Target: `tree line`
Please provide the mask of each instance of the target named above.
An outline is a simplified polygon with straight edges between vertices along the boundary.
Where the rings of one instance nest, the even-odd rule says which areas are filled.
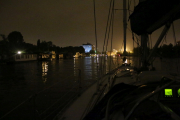
[[[165,44],[157,48],[156,53],[153,55],[156,57],[172,58],[180,57],[180,46],[178,45],[173,46],[171,43],[169,45]],[[139,56],[143,53],[141,53],[141,50],[142,52],[141,47],[137,47],[133,49],[133,55],[138,56]],[[153,50],[149,48],[148,48],[148,54]]]
[[[0,35],[2,39],[1,41],[0,39],[0,54],[5,55],[14,54],[18,52],[16,51],[22,51],[22,53],[48,53],[52,51],[56,51],[55,52],[60,54],[63,53],[67,53],[69,52],[75,54],[76,52],[85,53],[85,51],[83,47],[82,46],[78,47],[71,47],[73,46],[66,47],[62,47],[64,48],[54,45],[52,41],[41,41],[39,38],[37,41],[37,45],[34,45],[30,43],[27,43],[25,42],[21,33],[17,31],[14,31],[10,33],[9,34],[7,37],[5,35],[1,34]]]

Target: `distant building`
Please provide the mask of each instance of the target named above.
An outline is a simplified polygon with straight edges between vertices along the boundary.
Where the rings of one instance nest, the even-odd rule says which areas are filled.
[[[51,52],[52,56],[52,59],[55,59],[56,58],[56,54],[55,51],[53,51]]]
[[[85,44],[82,45],[85,50],[85,53],[89,53],[91,50],[95,50],[95,46],[89,43]]]

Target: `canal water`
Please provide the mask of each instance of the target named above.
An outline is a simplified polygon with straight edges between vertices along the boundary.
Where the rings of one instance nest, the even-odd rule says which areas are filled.
[[[52,119],[52,117],[64,108],[78,96],[83,91],[98,80],[102,76],[113,69],[114,69],[121,65],[123,61],[121,57],[86,57],[82,58],[64,59],[57,60],[37,62],[39,61],[26,62],[13,64],[0,64],[0,120],[10,120],[17,119],[21,120],[27,119],[31,120],[40,119]],[[180,59],[162,59],[156,58],[154,64],[157,70],[162,70],[171,71],[176,73],[180,73]],[[127,57],[129,63],[133,66],[138,66],[138,58]]]
[[[41,119],[48,118],[55,114],[58,111],[67,106],[64,106],[72,101],[79,93],[83,91],[98,80],[101,76],[105,74],[109,71],[116,68],[117,66],[122,64],[122,60],[121,57],[83,57],[85,58],[62,59],[59,60],[45,61],[40,62],[36,61],[27,62],[12,64],[0,64],[0,119],[4,120],[5,119]],[[103,72],[100,70],[103,69]]]

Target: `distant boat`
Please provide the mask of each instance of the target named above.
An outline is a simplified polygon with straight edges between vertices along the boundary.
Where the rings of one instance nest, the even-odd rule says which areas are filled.
[[[51,58],[51,54],[45,53],[40,53],[38,56],[38,60],[41,61],[49,61],[53,58]]]
[[[33,61],[37,60],[37,54],[33,54],[21,53],[22,54],[17,54],[13,55],[10,57],[9,58],[6,62],[7,63],[11,63],[22,62],[29,61]]]
[[[81,54],[79,52],[75,52],[77,53],[72,57],[76,58],[81,57]]]

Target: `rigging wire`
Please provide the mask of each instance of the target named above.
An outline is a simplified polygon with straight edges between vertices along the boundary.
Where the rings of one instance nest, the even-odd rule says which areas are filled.
[[[176,48],[175,51],[176,55],[178,55],[178,51],[176,50],[178,50],[176,46],[178,45],[176,44],[176,42],[177,44],[175,31],[174,24],[172,21],[172,27],[174,40],[174,47]],[[178,58],[177,57],[177,73],[179,70],[178,62],[179,63]]]
[[[164,40],[167,44],[166,37],[169,31],[170,30],[168,30],[164,37],[164,39],[162,41],[160,46],[162,46],[164,42]]]
[[[96,46],[96,53],[97,51],[97,33],[96,20],[96,11],[95,6],[96,8],[95,4],[95,0],[93,0],[94,10],[94,20],[95,30],[95,34]],[[96,65],[97,63],[97,55],[96,57]]]
[[[105,47],[105,46],[107,35],[109,24],[111,12],[112,8],[111,9],[113,0],[111,0],[110,3],[108,15],[108,17],[107,21],[105,34],[103,48],[103,52],[106,52],[104,51]],[[103,66],[105,66],[105,56],[104,59],[104,65],[102,64],[103,60],[102,58],[101,60],[101,68],[103,71]],[[103,75],[103,73],[100,74]]]
[[[114,18],[113,20],[114,16],[114,0],[113,0],[111,13],[110,24],[108,27],[109,29],[108,30],[108,34],[106,48],[106,52],[107,50],[108,43],[110,36],[111,33],[111,40],[113,36],[114,35],[110,32],[113,32],[112,28],[113,30],[113,24]],[[110,58],[109,71],[110,72],[111,61],[111,57]],[[112,48],[110,51],[110,57],[112,52]],[[112,43],[110,44],[112,45]],[[112,47],[113,46],[111,46],[111,47]]]
[[[164,36],[163,41],[162,39],[160,47],[163,45],[164,41],[167,43],[166,39],[167,33],[168,35],[169,29]],[[153,59],[152,57],[151,63],[155,60],[155,56]]]
[[[106,43],[106,50],[107,52],[107,48],[110,35],[112,23],[112,18],[113,20],[112,16],[113,18],[113,5],[112,8],[111,14],[110,23],[108,27],[108,35]],[[114,3],[114,0],[113,1]]]
[[[111,55],[112,49],[112,44],[113,36],[113,32],[114,18],[114,9],[113,11],[114,7],[114,0],[113,1],[112,14],[111,18],[112,16],[111,21],[112,24],[111,29],[111,46],[110,57]],[[111,61],[112,57],[111,57],[110,58],[109,71],[110,73],[111,65]]]
[[[133,35],[133,39],[135,43],[136,42],[136,43],[138,46],[139,48],[139,41],[137,35],[135,34],[130,30],[131,29],[127,27],[127,29],[131,32],[132,32]],[[135,36],[137,40],[138,41],[135,41],[134,37]]]
[[[95,29],[94,27],[95,31],[95,35],[96,45],[96,53],[97,51],[97,32],[96,19],[96,5],[95,7],[96,3],[95,5],[95,0],[93,0],[94,14],[94,23],[95,27],[94,25]],[[96,56],[96,65],[97,67],[96,68],[98,72],[98,67],[97,54]],[[99,89],[99,79],[97,79],[97,92]]]
[[[111,0],[110,3],[109,9],[108,18],[106,26],[105,37],[104,39],[103,50],[104,53],[105,42],[106,44],[106,39],[107,35],[106,37],[108,30],[109,22],[111,11],[112,1],[114,0]]]

